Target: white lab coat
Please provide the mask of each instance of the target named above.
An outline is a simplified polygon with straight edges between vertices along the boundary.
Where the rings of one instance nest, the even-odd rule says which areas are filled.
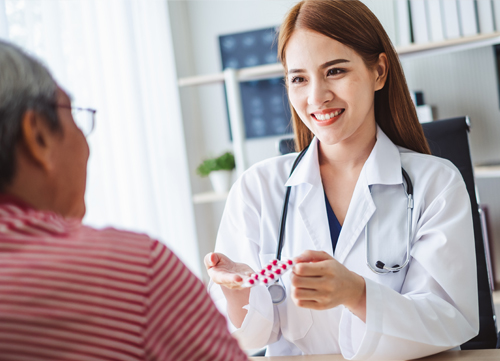
[[[240,329],[228,324],[244,348],[259,348],[269,345],[267,355],[341,354],[348,359],[410,359],[424,356],[456,347],[475,336],[479,329],[475,252],[469,196],[459,171],[447,160],[414,152],[394,145],[378,127],[377,141],[359,176],[337,244],[334,257],[349,269],[364,277],[366,284],[366,324],[343,306],[320,311],[297,307],[290,297],[290,278],[288,274],[283,277],[288,296],[284,303],[274,307],[265,286],[258,286],[251,289],[247,315]],[[282,259],[292,258],[307,250],[323,250],[333,255],[323,187],[319,169],[316,137],[292,176],[288,178],[296,154],[285,155],[260,162],[249,169],[236,182],[229,195],[217,238],[216,249],[236,262],[244,262],[257,271],[275,257],[285,186],[292,186],[289,205]],[[371,265],[380,259],[389,266],[403,263],[405,254],[407,215],[401,168],[407,171],[414,185],[414,204],[411,258],[410,265],[398,273],[377,276],[366,265],[364,227],[370,219]],[[208,289],[222,313],[226,311],[226,301],[218,285],[211,284]]]

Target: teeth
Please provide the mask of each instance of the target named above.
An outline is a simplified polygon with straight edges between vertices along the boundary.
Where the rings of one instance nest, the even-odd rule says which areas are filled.
[[[338,111],[330,113],[331,114],[315,114],[316,119],[321,120],[319,121],[328,120],[339,115],[344,111],[342,110],[338,110]]]

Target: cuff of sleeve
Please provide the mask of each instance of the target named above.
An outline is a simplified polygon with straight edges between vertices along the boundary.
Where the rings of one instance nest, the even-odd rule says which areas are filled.
[[[366,323],[353,314],[346,308],[343,310],[340,323],[339,335],[339,343],[343,357],[349,360],[365,359],[370,357],[376,349],[382,333],[383,315],[381,308],[376,306],[384,303],[382,292],[379,284],[365,277],[366,289]]]
[[[268,344],[273,327],[274,319],[274,310],[270,294],[265,286],[259,285],[251,289],[250,293],[249,304],[244,307],[248,312],[240,328],[237,328],[229,321],[229,329],[233,336],[238,339],[240,346],[244,349],[256,349],[261,348]]]

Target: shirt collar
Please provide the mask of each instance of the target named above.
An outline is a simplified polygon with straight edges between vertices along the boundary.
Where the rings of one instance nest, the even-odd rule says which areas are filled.
[[[360,176],[364,176],[366,178],[368,185],[379,184],[402,184],[401,160],[398,147],[391,141],[377,124],[377,140],[364,166]],[[294,171],[285,184],[285,186],[293,186],[304,183],[313,185],[317,185],[321,184],[321,177],[319,168],[318,151],[318,139],[314,137],[308,149]]]
[[[377,140],[373,149],[365,164],[362,173],[364,172],[368,185],[379,184],[391,185],[392,184],[401,184],[402,180],[401,161],[399,149],[387,136],[377,124]]]
[[[316,137],[314,137],[311,142],[306,152],[294,171],[285,184],[285,186],[293,186],[305,183],[313,185],[320,184],[321,182],[321,177],[319,168],[318,151],[318,141]]]

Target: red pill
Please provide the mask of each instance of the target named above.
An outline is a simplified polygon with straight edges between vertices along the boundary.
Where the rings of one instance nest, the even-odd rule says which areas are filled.
[[[253,279],[249,279],[248,282],[253,285],[255,282]]]
[[[287,262],[289,265],[293,265],[293,261],[292,260],[288,260]]]
[[[268,283],[268,279],[266,278],[264,278],[262,282],[266,284]]]
[[[265,269],[264,269],[260,271],[260,274],[263,275],[265,274]]]
[[[256,274],[252,277],[256,280],[258,280],[258,276],[259,278],[258,274]]]
[[[274,272],[279,275],[281,272],[281,270],[280,269],[276,269]]]
[[[268,265],[267,267],[266,265],[267,270],[271,270],[272,269],[272,265]]]
[[[275,278],[274,274],[270,274],[269,277],[269,278],[274,279]]]
[[[287,265],[285,264],[281,265],[281,266],[285,271],[287,269]]]
[[[278,262],[277,260],[273,260],[272,263],[272,265],[276,266]]]

